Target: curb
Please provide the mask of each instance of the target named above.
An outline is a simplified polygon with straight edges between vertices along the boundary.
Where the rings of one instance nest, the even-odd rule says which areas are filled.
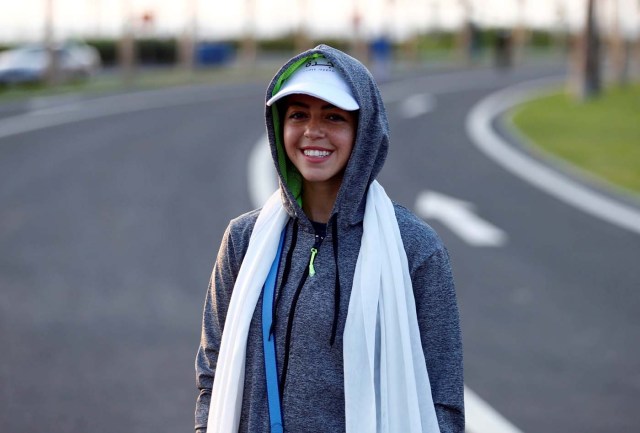
[[[528,100],[538,96],[551,86],[557,84],[561,77],[553,76],[526,82],[500,90],[489,95],[472,107],[466,119],[467,133],[474,145],[487,156],[508,171],[550,195],[588,214],[627,230],[640,234],[640,210],[619,200],[608,194],[597,192],[582,182],[577,181],[530,157],[497,133],[492,123],[509,109]]]

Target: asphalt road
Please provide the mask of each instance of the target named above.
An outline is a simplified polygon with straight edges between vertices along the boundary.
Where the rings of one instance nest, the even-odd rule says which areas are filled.
[[[247,156],[263,132],[263,93],[266,83],[229,87],[189,88],[90,100],[67,100],[39,111],[14,111],[0,123],[0,432],[166,432],[191,431],[196,393],[193,367],[206,286],[222,233],[229,219],[252,208],[247,187]],[[380,180],[392,198],[412,209],[421,191],[434,191],[474,204],[476,214],[508,234],[503,246],[479,247],[469,245],[439,220],[429,221],[445,240],[453,259],[464,333],[466,384],[524,432],[631,432],[639,429],[640,363],[640,291],[640,236],[584,214],[516,178],[472,147],[463,124],[470,108],[484,96],[508,84],[558,73],[559,68],[545,66],[500,73],[483,69],[414,76],[383,86],[392,132],[392,147]],[[417,110],[407,110],[406,99],[417,94],[427,95]]]

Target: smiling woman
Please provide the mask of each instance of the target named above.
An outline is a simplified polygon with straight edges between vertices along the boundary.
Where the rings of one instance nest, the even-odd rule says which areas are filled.
[[[196,360],[197,384],[200,390],[196,406],[196,429],[197,433],[270,431],[313,432],[319,431],[373,433],[384,431],[419,433],[460,433],[464,431],[462,349],[456,296],[447,250],[431,227],[403,207],[394,205],[376,179],[385,161],[390,142],[385,108],[378,88],[369,71],[357,60],[329,46],[322,45],[291,58],[278,72],[267,89],[265,115],[271,153],[281,187],[258,209],[231,220],[222,242],[206,295],[201,341]]]

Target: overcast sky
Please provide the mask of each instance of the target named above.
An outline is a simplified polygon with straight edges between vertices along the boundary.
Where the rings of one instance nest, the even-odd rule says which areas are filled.
[[[124,16],[131,15],[138,34],[170,36],[183,32],[189,22],[190,7],[196,10],[198,34],[203,38],[220,39],[241,35],[251,21],[258,36],[268,36],[282,34],[301,24],[315,36],[352,35],[354,11],[359,10],[363,35],[372,36],[388,30],[394,37],[404,37],[413,32],[435,27],[453,28],[459,25],[465,15],[461,0],[223,0],[51,0],[54,6],[55,33],[57,38],[70,37],[114,36],[123,28]],[[472,17],[482,25],[511,26],[521,20],[534,27],[548,27],[567,26],[575,30],[583,24],[586,0],[470,0]],[[35,41],[43,37],[46,0],[0,0],[0,42]],[[602,6],[601,16],[605,23],[613,22],[613,11],[617,2],[622,26],[628,34],[636,35],[640,24],[639,0],[597,0]],[[151,25],[143,26],[141,18],[147,11],[154,16]],[[253,20],[247,12],[250,3],[254,4]]]

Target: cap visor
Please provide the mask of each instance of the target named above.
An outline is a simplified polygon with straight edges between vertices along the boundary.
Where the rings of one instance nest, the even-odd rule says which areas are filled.
[[[266,105],[269,106],[281,99],[292,94],[303,94],[315,97],[324,100],[337,107],[347,111],[354,111],[360,108],[357,102],[349,95],[342,90],[330,85],[326,85],[318,82],[308,83],[302,82],[288,86],[279,92],[267,101]]]

